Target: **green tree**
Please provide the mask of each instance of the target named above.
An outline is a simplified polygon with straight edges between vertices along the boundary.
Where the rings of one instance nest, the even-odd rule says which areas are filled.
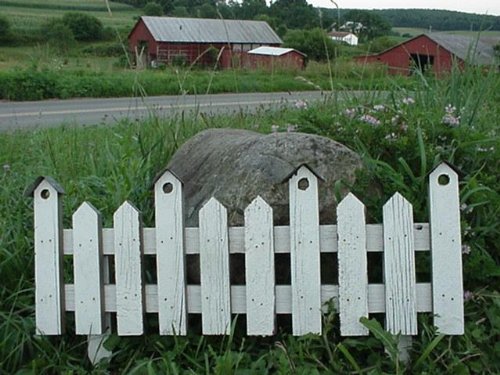
[[[392,28],[389,22],[381,16],[374,12],[363,10],[351,10],[343,16],[343,21],[344,28],[349,26],[347,25],[362,25],[362,28],[359,28],[359,35],[360,39],[369,40],[373,39],[373,38],[389,34]]]
[[[306,0],[278,0],[271,4],[269,11],[269,14],[276,18],[289,29],[308,29],[316,27],[320,25],[318,12],[314,9],[312,5],[308,4]]]
[[[326,60],[328,55],[331,59],[335,54],[336,45],[323,29],[319,28],[315,28],[310,30],[289,30],[284,38],[284,46],[295,49],[306,54],[309,59],[318,60]]]
[[[243,0],[240,4],[236,3],[233,5],[237,7],[235,11],[237,18],[241,19],[250,20],[254,19],[257,15],[264,15],[268,14],[268,8],[265,0]]]
[[[160,5],[163,11],[163,14],[169,14],[173,11],[174,7],[174,1],[172,0],[157,0],[156,2]]]
[[[2,15],[0,15],[0,43],[4,43],[9,41],[12,37],[11,30],[11,25],[9,19]]]
[[[149,2],[144,6],[143,11],[144,15],[149,16],[162,16],[163,14],[163,9],[161,5],[155,2]]]
[[[196,16],[199,18],[218,18],[217,10],[215,6],[207,2],[195,8],[196,10]]]
[[[101,40],[104,35],[104,29],[102,24],[100,20],[94,16],[88,14],[82,13],[67,13],[63,16],[62,20],[72,31],[75,39],[79,41],[90,41]]]

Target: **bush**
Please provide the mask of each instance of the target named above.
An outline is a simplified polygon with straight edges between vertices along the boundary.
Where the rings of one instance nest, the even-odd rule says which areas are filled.
[[[310,30],[291,30],[286,33],[284,40],[284,46],[295,49],[306,54],[309,59],[318,60],[326,60],[328,55],[329,59],[335,56],[336,46],[332,39],[328,37],[325,31],[319,28],[315,28]]]
[[[122,56],[125,52],[123,44],[117,43],[107,43],[105,44],[98,44],[90,45],[85,47],[80,51],[85,55],[89,56],[110,57],[118,57]]]
[[[370,53],[378,53],[386,50],[397,45],[400,39],[392,37],[387,36],[384,36],[373,39],[368,45],[368,48]]]
[[[62,19],[49,19],[41,28],[41,33],[47,42],[53,47],[63,52],[67,52],[70,48],[75,42],[75,38],[73,32],[68,25],[64,23]]]
[[[89,15],[84,13],[66,13],[62,19],[63,23],[69,27],[72,31],[75,39],[79,41],[94,41],[103,39],[104,33],[104,29],[102,24],[100,20],[94,16]]]

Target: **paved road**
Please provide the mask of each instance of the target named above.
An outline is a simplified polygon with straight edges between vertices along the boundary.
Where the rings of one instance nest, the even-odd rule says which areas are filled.
[[[182,112],[192,113],[198,111],[209,114],[238,112],[242,111],[249,112],[259,109],[278,108],[282,106],[294,106],[297,100],[315,101],[327,98],[330,94],[315,91],[313,92],[300,92],[224,94],[192,96],[164,96],[140,98],[84,99],[60,100],[51,100],[31,102],[16,102],[0,101],[0,131],[6,131],[16,129],[33,129],[43,127],[57,126],[62,124],[75,125],[111,124],[121,119],[126,118],[137,120],[145,119],[153,113],[163,117],[173,116]]]

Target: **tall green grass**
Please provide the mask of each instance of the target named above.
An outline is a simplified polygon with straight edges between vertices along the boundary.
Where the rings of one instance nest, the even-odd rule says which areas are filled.
[[[282,70],[266,71],[238,69],[211,71],[195,68],[183,68],[169,67],[162,70],[154,70],[138,71],[117,69],[111,71],[104,65],[95,64],[96,57],[92,63],[94,68],[83,66],[79,68],[74,66],[67,67],[69,61],[52,56],[42,48],[30,60],[32,65],[24,69],[14,69],[0,72],[0,99],[15,100],[37,100],[55,98],[65,99],[76,97],[118,97],[134,95],[141,86],[148,95],[167,95],[242,92],[267,92],[309,90],[349,89],[364,90],[375,88],[384,90],[390,88],[386,78],[384,69],[378,66],[372,66],[361,68],[350,62],[341,61],[334,64],[334,82],[330,81],[327,64],[313,63],[305,70]],[[415,84],[414,80],[403,77],[393,77],[401,86],[410,87]],[[51,68],[46,67],[50,64]]]
[[[77,128],[64,127],[26,132],[1,133],[0,141],[0,373],[15,373],[167,373],[260,373],[367,373],[487,374],[500,372],[498,337],[500,326],[498,219],[500,207],[499,156],[500,79],[497,73],[469,69],[464,72],[454,72],[449,78],[438,80],[421,77],[410,91],[390,80],[387,93],[372,91],[356,96],[334,96],[325,102],[272,112],[213,117],[199,114],[193,117],[158,118],[154,116],[141,123],[124,121],[113,126]],[[92,366],[85,356],[85,338],[74,335],[71,330],[60,338],[34,337],[33,230],[31,200],[23,196],[24,189],[39,175],[52,175],[66,189],[64,213],[65,227],[70,227],[71,214],[86,199],[102,212],[105,226],[111,226],[113,212],[126,199],[132,200],[144,214],[145,225],[153,225],[153,205],[150,184],[155,174],[165,166],[172,155],[186,140],[203,129],[217,127],[237,127],[261,132],[286,131],[296,126],[300,130],[330,137],[347,145],[362,155],[367,166],[351,189],[367,204],[370,222],[377,222],[385,199],[398,190],[414,204],[415,220],[428,220],[426,181],[428,173],[442,160],[450,162],[461,171],[462,232],[464,247],[464,286],[467,291],[465,306],[466,327],[464,336],[438,336],[432,326],[431,316],[419,315],[419,334],[414,341],[408,364],[400,363],[394,351],[384,352],[384,345],[390,348],[397,344],[397,338],[382,332],[376,320],[364,321],[373,334],[366,338],[341,338],[338,329],[338,317],[332,309],[324,316],[324,332],[322,336],[295,337],[281,331],[273,338],[245,338],[242,334],[242,316],[229,338],[200,337],[195,331],[186,338],[159,337],[155,332],[141,338],[111,337],[106,344],[115,353],[110,362]],[[446,110],[449,105],[456,108],[451,115],[460,117],[458,124],[450,125]]]

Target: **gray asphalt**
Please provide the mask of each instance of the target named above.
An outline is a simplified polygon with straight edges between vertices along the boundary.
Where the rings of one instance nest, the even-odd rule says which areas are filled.
[[[34,129],[58,126],[64,124],[73,126],[113,124],[122,119],[126,118],[139,121],[147,118],[153,114],[164,118],[177,115],[183,112],[187,114],[199,112],[207,114],[227,114],[243,112],[251,112],[261,109],[278,109],[284,106],[294,106],[300,99],[309,102],[327,99],[332,94],[318,91],[303,92],[255,93],[171,96],[161,96],[141,98],[114,98],[92,99],[52,100],[26,102],[18,102],[0,101],[0,131],[8,131],[18,129]]]

